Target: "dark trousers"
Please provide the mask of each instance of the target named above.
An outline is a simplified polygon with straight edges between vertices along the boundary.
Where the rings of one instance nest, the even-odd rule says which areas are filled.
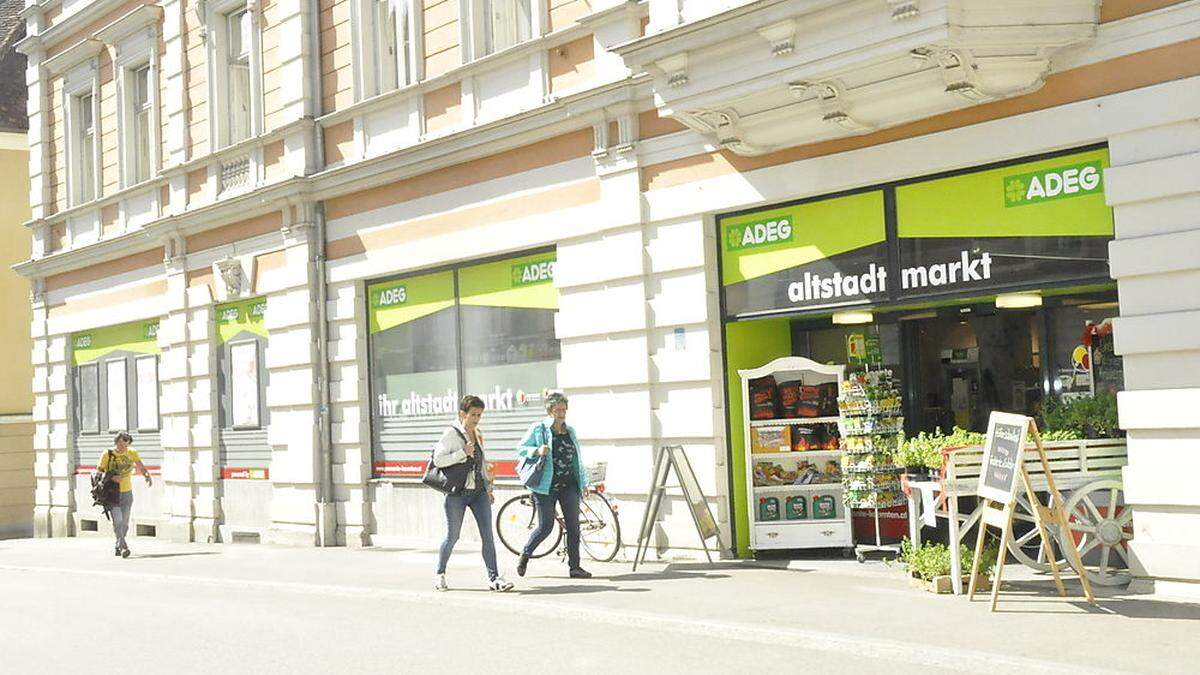
[[[562,512],[567,539],[568,561],[570,569],[578,569],[580,565],[580,533],[579,520],[581,496],[577,486],[572,483],[559,492],[546,495],[532,493],[538,516],[538,527],[531,535],[522,552],[528,557],[551,533],[555,524],[555,508],[557,503]]]

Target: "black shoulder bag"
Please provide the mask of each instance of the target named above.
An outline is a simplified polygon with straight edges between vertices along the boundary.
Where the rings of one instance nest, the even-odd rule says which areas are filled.
[[[422,483],[444,494],[455,495],[461,494],[465,489],[467,478],[475,467],[474,457],[468,457],[466,461],[446,467],[437,467],[433,461],[431,452],[431,458],[422,479]],[[453,428],[466,443],[466,438],[459,429]],[[435,448],[432,453],[437,453]]]
[[[112,468],[113,458],[110,451],[107,452],[109,469],[103,472],[98,472],[91,477],[91,495],[94,501],[94,506],[101,506],[106,517],[110,519],[110,510],[119,503],[119,484],[114,479],[114,473]]]

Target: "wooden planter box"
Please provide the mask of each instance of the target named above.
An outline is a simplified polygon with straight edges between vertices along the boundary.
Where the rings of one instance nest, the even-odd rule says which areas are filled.
[[[910,577],[910,581],[913,586],[933,593],[942,594],[949,594],[953,593],[952,577],[948,575],[936,576],[933,580],[929,581],[913,576]],[[982,578],[976,590],[979,591],[990,591],[990,580]],[[962,578],[962,586],[965,592],[969,586],[970,580],[969,574]]]

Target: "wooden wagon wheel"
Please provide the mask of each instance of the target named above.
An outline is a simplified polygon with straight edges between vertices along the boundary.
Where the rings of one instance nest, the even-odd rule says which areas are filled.
[[[1013,510],[1013,534],[1008,543],[1008,551],[1024,565],[1041,572],[1050,572],[1050,566],[1046,558],[1040,533],[1036,526],[1032,508],[1026,495],[1018,493]],[[1060,549],[1056,549],[1056,563],[1061,570],[1067,563]],[[1045,523],[1052,537],[1061,539],[1060,535],[1050,523]]]
[[[1064,505],[1071,537],[1070,543],[1063,537],[1059,537],[1063,544],[1074,543],[1082,558],[1098,550],[1098,560],[1093,559],[1096,565],[1084,560],[1085,569],[1092,583],[1107,586],[1127,585],[1131,579],[1129,571],[1129,555],[1126,542],[1133,538],[1132,510],[1122,504],[1123,488],[1121,481],[1114,479],[1104,479],[1080,487],[1072,492]]]

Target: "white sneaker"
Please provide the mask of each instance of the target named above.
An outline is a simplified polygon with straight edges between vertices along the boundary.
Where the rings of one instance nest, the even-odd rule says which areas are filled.
[[[506,580],[502,576],[498,576],[490,582],[489,587],[490,590],[500,592],[506,592],[513,589],[514,585]]]
[[[434,587],[435,591],[448,591],[449,587],[447,583],[445,574],[435,574],[435,580]]]

